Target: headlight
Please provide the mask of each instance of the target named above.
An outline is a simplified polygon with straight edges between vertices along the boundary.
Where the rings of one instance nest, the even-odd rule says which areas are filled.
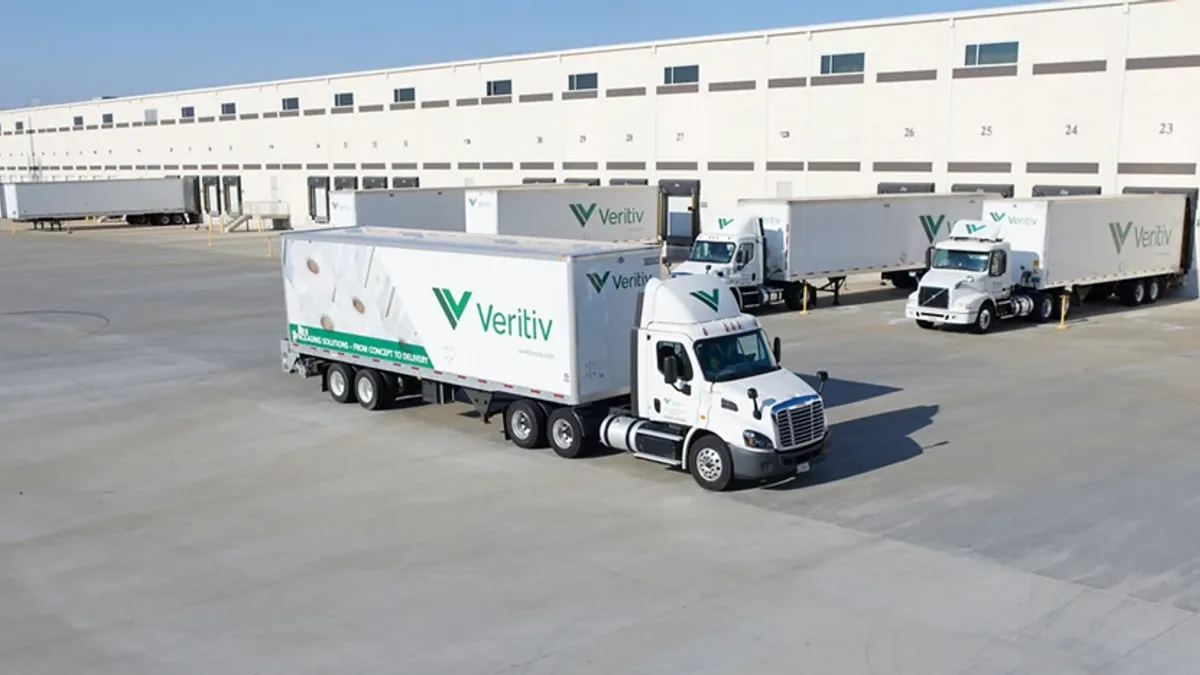
[[[765,449],[774,449],[773,441],[765,435],[759,432],[751,430],[745,430],[743,433],[743,441],[746,446],[750,448]]]

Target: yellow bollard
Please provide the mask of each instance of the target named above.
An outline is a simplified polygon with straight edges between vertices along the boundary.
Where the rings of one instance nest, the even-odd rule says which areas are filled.
[[[802,309],[800,313],[802,315],[808,315],[808,302],[809,288],[806,282],[803,287],[802,304]]]
[[[267,258],[273,258],[273,244],[271,235],[268,232],[267,237],[268,246],[267,249]]]
[[[207,220],[208,225],[207,230],[207,244],[209,248],[213,246],[212,236],[213,230],[213,221],[211,215]]]
[[[14,220],[9,222],[11,222],[11,232],[12,236],[17,234],[16,221]]]
[[[1066,319],[1068,307],[1069,296],[1063,294],[1060,299],[1060,321],[1057,327],[1059,329],[1066,329]]]

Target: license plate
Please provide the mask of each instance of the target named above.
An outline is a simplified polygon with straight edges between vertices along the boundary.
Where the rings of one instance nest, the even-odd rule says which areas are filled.
[[[807,462],[801,462],[796,467],[796,473],[799,474],[807,473],[810,469],[810,464]]]

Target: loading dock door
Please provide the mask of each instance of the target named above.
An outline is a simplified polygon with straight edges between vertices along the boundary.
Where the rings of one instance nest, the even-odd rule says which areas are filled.
[[[234,217],[242,215],[242,188],[239,176],[224,176],[222,179],[226,213]]]
[[[934,193],[936,187],[934,183],[905,183],[885,182],[878,184],[877,191],[879,195],[894,194],[923,193]]]
[[[216,176],[204,176],[202,179],[203,193],[203,205],[204,211],[207,215],[215,217],[220,216],[222,212],[221,207],[222,204],[220,178]]]
[[[522,184],[551,184],[556,183],[556,179],[551,177],[528,177],[522,179]]]
[[[407,177],[397,176],[392,178],[392,188],[396,189],[409,188],[415,188],[420,187],[420,182],[419,177]]]
[[[592,186],[598,186],[602,183],[599,178],[566,178],[563,183],[574,184],[580,184]]]
[[[1015,186],[1011,184],[953,184],[951,187],[951,192],[964,193],[980,193],[997,194],[1006,199],[1012,199],[1015,193]]]
[[[334,178],[334,190],[358,190],[358,178],[353,176],[342,176]]]
[[[648,179],[630,178],[611,178],[609,184],[614,186],[625,185],[648,185]]]
[[[1032,189],[1032,197],[1039,197],[1070,196],[1089,195],[1101,195],[1102,191],[1100,186],[1090,186],[1048,185],[1046,186],[1034,186]]]
[[[666,232],[663,233],[668,245],[690,247],[699,232],[699,219],[700,181],[693,179],[663,179],[658,182],[664,201],[664,217]]]
[[[388,186],[388,182],[386,177],[365,177],[362,179],[363,189],[386,189]]]
[[[1184,235],[1183,250],[1181,262],[1183,269],[1190,271],[1195,263],[1194,254],[1195,241],[1197,222],[1197,204],[1200,199],[1200,189],[1196,188],[1161,187],[1127,187],[1123,189],[1123,194],[1185,194]]]
[[[329,223],[329,193],[330,179],[326,176],[310,176],[307,181],[308,187],[309,215],[318,223]]]

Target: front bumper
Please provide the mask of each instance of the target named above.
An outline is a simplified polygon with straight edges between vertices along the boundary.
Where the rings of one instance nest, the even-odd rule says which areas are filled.
[[[968,310],[958,309],[940,309],[921,307],[910,303],[906,308],[905,315],[907,319],[929,321],[957,325],[970,325],[974,320],[973,313]]]
[[[798,466],[804,463],[815,464],[825,460],[829,450],[831,431],[827,429],[822,439],[807,446],[785,452],[752,450],[740,447],[729,446],[733,462],[733,473],[736,478],[746,480],[757,480],[795,474]]]

